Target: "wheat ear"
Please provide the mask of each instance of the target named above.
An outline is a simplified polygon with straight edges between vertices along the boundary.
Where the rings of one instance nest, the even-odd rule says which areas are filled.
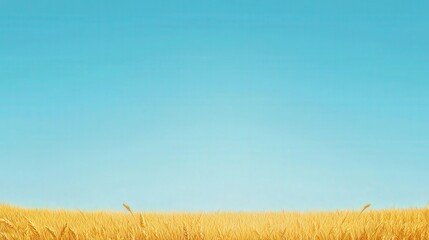
[[[366,204],[361,210],[359,214],[359,215],[363,213],[364,211],[370,207],[371,207],[371,204]]]

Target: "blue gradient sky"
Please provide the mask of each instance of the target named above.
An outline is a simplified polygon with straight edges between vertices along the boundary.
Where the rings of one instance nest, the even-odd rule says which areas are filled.
[[[370,201],[376,207],[418,207],[429,203],[429,30],[429,1],[124,1],[43,1],[0,1],[0,202],[32,207],[96,209],[120,209],[123,201],[137,209],[154,210],[297,210],[357,208]]]

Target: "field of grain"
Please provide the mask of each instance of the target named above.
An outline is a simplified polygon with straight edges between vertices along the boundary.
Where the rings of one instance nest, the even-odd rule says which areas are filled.
[[[355,211],[315,212],[302,213],[298,212],[246,212],[234,213],[222,212],[200,213],[163,213],[133,212],[126,204],[123,212],[92,212],[34,209],[24,209],[0,204],[0,239],[98,239],[242,239],[429,239],[429,209],[385,210],[370,210],[369,205],[360,210]]]

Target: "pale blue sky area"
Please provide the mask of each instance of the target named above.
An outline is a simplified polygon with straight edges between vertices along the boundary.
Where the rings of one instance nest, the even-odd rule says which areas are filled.
[[[115,1],[3,1],[0,6],[0,202],[30,207],[97,209],[120,209],[123,201],[137,209],[166,211],[199,210],[299,210],[359,208],[368,201],[376,207],[420,207],[429,202],[429,26],[429,1]]]

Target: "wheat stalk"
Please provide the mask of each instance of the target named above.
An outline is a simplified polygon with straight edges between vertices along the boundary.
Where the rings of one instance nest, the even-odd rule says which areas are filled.
[[[343,225],[346,220],[348,216],[349,212],[348,211],[342,220],[340,224],[340,227]]]
[[[56,240],[54,239],[56,239],[56,236],[53,230],[50,228],[46,226],[43,228],[51,235],[52,239]]]
[[[66,223],[61,230],[57,237],[57,240],[61,240],[63,237],[66,231],[67,227],[67,223]]]
[[[186,240],[190,240],[190,237],[189,232],[186,226],[187,225],[183,225],[183,233]]]
[[[0,223],[4,225],[5,226],[10,229],[15,230],[15,228],[13,224],[8,219],[2,218],[1,220],[0,218]]]
[[[124,203],[122,204],[125,209],[132,215],[133,215],[133,213],[130,207],[128,207],[130,206]]]
[[[141,213],[139,216],[139,223],[141,228],[145,228],[147,225],[144,217]]]
[[[204,240],[205,238],[205,236],[201,228],[200,229],[198,233],[199,235],[199,239]]]
[[[1,238],[0,239],[5,240],[9,240],[9,239],[5,233],[0,232],[0,236]]]
[[[72,237],[73,240],[77,240],[77,234],[70,228],[68,228],[68,231]]]
[[[30,230],[34,236],[33,237],[35,236],[37,239],[40,239],[40,235],[34,224],[26,217],[23,218],[27,221],[27,226]]]
[[[359,214],[360,215],[367,209],[372,206],[370,205],[372,204],[366,204],[361,210]]]

